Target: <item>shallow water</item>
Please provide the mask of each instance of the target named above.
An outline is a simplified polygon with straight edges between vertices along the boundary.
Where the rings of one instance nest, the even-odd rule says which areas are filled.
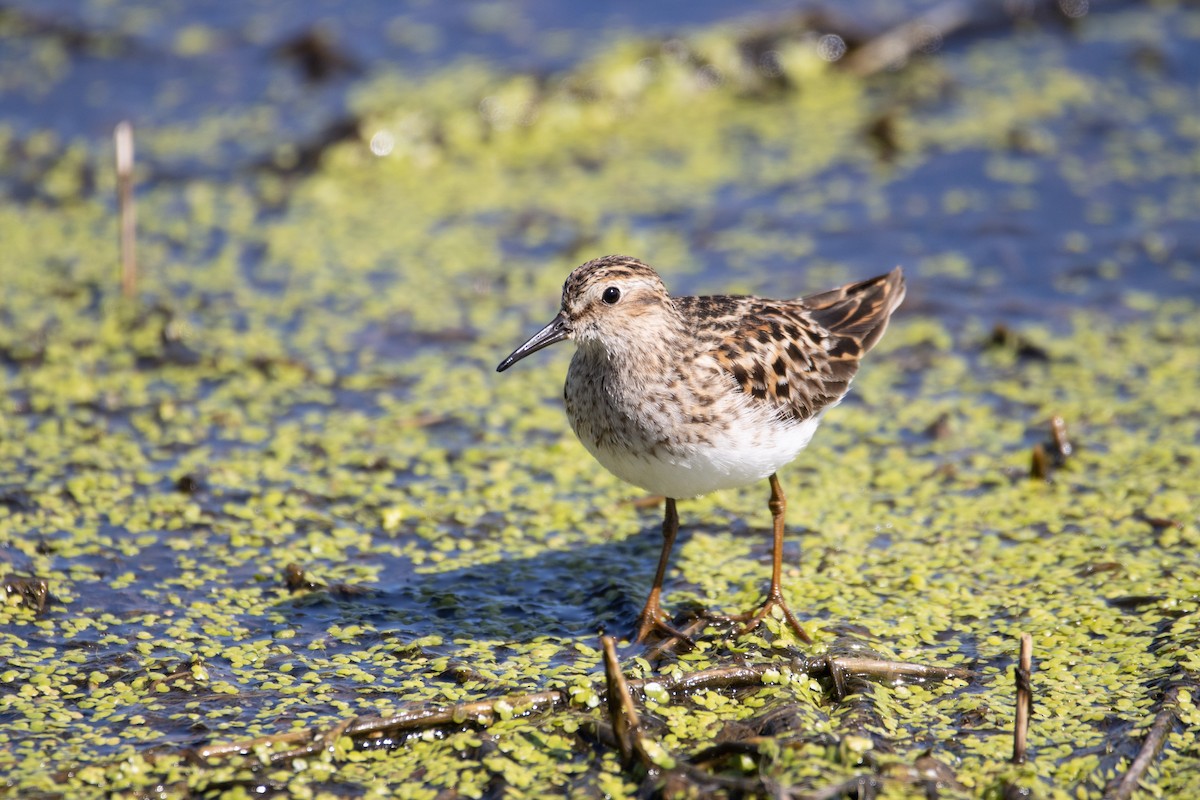
[[[979,668],[981,682],[867,691],[881,733],[864,733],[847,710],[801,680],[731,703],[718,691],[655,706],[678,754],[691,754],[757,706],[803,709],[812,724],[783,738],[802,758],[771,761],[779,781],[815,790],[869,767],[827,746],[857,736],[906,763],[929,747],[973,790],[1021,783],[1050,796],[1096,795],[1134,753],[1166,684],[1194,681],[1195,617],[1200,373],[1197,119],[1200,19],[1189,7],[1099,8],[1072,24],[1045,21],[974,30],[890,73],[863,82],[822,63],[805,35],[772,40],[788,82],[738,57],[763,20],[787,14],[765,3],[725,26],[719,5],[615,6],[567,20],[554,4],[335,8],[281,3],[245,11],[198,3],[173,14],[121,3],[22,11],[100,36],[76,50],[60,26],[1,39],[5,62],[42,56],[0,93],[10,130],[4,146],[0,323],[0,561],[10,576],[45,578],[52,596],[40,614],[13,592],[0,610],[0,766],[17,792],[57,791],[54,770],[70,771],[71,791],[247,788],[235,765],[186,765],[178,747],[235,741],[362,715],[587,683],[599,673],[598,630],[625,633],[652,578],[659,510],[592,463],[570,433],[558,400],[569,347],[559,346],[498,377],[494,364],[555,311],[561,280],[573,264],[604,252],[633,252],[659,267],[673,291],[798,295],[905,265],[909,298],[847,400],[783,477],[790,501],[785,588],[821,650],[865,645],[888,657]],[[337,761],[338,794],[402,785],[629,793],[635,785],[613,755],[572,733],[585,708],[487,729],[500,749],[447,735],[365,762]],[[751,606],[767,578],[769,538],[763,486],[682,504],[684,526],[667,581],[668,608]],[[107,129],[121,115],[138,124],[141,281],[136,301],[119,298]],[[1040,674],[1031,766],[1016,774],[1004,765],[1016,635],[1034,633]],[[354,65],[312,85],[272,48],[331,14],[334,41]],[[738,641],[707,635],[681,670],[792,653],[792,642],[776,631]],[[1051,482],[1028,480],[1031,452],[1060,414],[1078,449]],[[1192,725],[1166,750],[1156,784],[1178,795],[1199,775]],[[273,791],[312,789],[331,779],[316,762],[293,774],[256,774]],[[437,29],[437,48],[416,50],[390,22],[396,15]],[[622,651],[631,672],[651,669],[632,645]],[[318,585],[286,587],[289,563]],[[882,27],[883,11],[863,6],[864,28]],[[629,42],[628,31],[681,38]],[[348,113],[355,125],[323,138]],[[371,155],[382,131],[393,149]]]

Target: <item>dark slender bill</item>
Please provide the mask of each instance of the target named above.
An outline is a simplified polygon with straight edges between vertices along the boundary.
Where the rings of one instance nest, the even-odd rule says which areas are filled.
[[[515,350],[497,366],[497,371],[502,372],[523,358],[537,351],[567,338],[569,334],[565,312],[560,312],[552,321]]]

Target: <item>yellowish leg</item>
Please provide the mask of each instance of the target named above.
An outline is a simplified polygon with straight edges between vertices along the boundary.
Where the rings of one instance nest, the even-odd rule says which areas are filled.
[[[690,638],[667,623],[667,617],[660,604],[663,583],[670,553],[679,529],[679,523],[675,498],[665,498],[664,519],[662,528],[663,544],[652,588],[645,605],[639,617],[639,626],[635,641],[643,642],[651,632],[657,632],[666,637],[677,637],[690,642]]]
[[[812,642],[791,611],[783,597],[781,587],[786,501],[776,474],[772,474],[769,479],[771,490],[771,496],[768,504],[773,520],[773,558],[771,583],[765,602],[757,610],[737,618],[745,621],[742,634],[756,628],[773,607],[779,607],[788,623],[802,641]]]

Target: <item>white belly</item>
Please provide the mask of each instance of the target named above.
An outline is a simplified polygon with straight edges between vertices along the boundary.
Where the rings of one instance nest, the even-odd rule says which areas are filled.
[[[696,443],[670,452],[658,447],[653,452],[637,454],[626,448],[602,448],[582,437],[583,444],[602,465],[616,476],[651,493],[678,499],[694,497],[718,490],[745,486],[765,479],[793,460],[807,446],[820,422],[820,415],[797,424],[756,426],[751,434],[738,436],[729,433],[718,436],[710,443]]]

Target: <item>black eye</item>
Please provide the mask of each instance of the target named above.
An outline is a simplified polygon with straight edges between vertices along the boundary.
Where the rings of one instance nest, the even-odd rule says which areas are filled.
[[[609,305],[614,305],[620,298],[621,294],[620,289],[614,286],[610,286],[604,290],[602,297],[603,302]]]

